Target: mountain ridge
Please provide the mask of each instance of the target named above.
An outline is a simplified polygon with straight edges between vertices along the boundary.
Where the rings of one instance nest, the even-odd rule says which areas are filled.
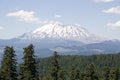
[[[119,50],[120,44],[120,40],[108,40],[98,37],[95,36],[97,35],[92,34],[84,28],[79,25],[66,25],[58,23],[51,23],[42,26],[28,33],[26,33],[16,38],[14,38],[7,40],[0,40],[0,53],[4,53],[1,51],[3,51],[5,46],[11,46],[15,47],[16,54],[19,56],[21,56],[23,52],[23,48],[30,44],[33,44],[35,47],[35,52],[37,56],[43,57],[47,57],[51,55],[55,51],[59,52],[61,54],[66,55],[64,54],[71,55],[69,54],[84,55],[98,54],[105,53],[114,53],[120,52],[120,48]]]
[[[26,33],[18,38],[25,40],[24,39],[30,40],[33,39],[57,39],[55,40],[60,39],[67,40],[80,41],[85,43],[98,42],[102,40],[98,37],[97,37],[84,28],[79,25],[64,25],[60,23],[48,23],[50,24],[46,24],[32,31],[33,32]]]

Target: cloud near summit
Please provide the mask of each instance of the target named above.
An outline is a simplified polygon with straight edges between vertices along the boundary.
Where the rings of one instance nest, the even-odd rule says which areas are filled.
[[[118,28],[119,27],[120,29],[120,21],[119,21],[112,23],[108,23],[107,26],[109,26],[113,28]]]
[[[53,16],[55,17],[53,18],[61,18],[62,16],[57,14]]]
[[[115,6],[117,7],[114,7],[107,9],[102,10],[102,12],[108,13],[119,14],[120,14],[120,6]]]
[[[35,12],[34,11],[30,11],[20,10],[19,11],[13,12],[6,14],[6,16],[11,17],[15,17],[17,20],[29,23],[40,23],[41,22],[39,18],[35,16]]]
[[[0,30],[4,29],[4,27],[2,26],[0,26]]]
[[[105,3],[109,2],[113,2],[115,0],[93,0],[96,2],[105,2]]]

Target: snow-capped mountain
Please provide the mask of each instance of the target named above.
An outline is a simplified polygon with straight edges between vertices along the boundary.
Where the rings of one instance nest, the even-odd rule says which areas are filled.
[[[18,60],[23,54],[23,48],[30,44],[33,44],[35,47],[35,52],[38,57],[44,57],[51,56],[54,50],[61,54],[68,54],[66,55],[73,54],[81,54],[85,55],[89,54],[110,53],[115,53],[120,52],[120,48],[119,50],[120,44],[120,40],[107,40],[107,41],[98,37],[97,37],[89,32],[85,29],[79,25],[64,25],[60,23],[56,22],[58,23],[50,23],[42,26],[28,33],[26,33],[19,37],[7,40],[1,40],[0,38],[0,57],[2,54],[5,46],[13,46],[15,49],[16,53],[19,57]]]
[[[26,33],[18,38],[25,40],[38,39],[50,39],[57,40],[55,39],[60,40],[67,40],[76,41],[80,41],[86,43],[92,43],[100,41],[101,39],[90,33],[84,28],[79,25],[64,25],[58,22],[54,22],[56,23],[51,23],[44,25],[40,27],[35,30],[31,31],[33,32]]]

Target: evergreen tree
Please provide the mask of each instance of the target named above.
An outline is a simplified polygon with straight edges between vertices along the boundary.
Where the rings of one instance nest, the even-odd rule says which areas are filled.
[[[65,76],[65,72],[61,67],[58,73],[58,80],[66,80]]]
[[[80,80],[80,69],[77,67],[75,70],[75,80]]]
[[[17,72],[16,67],[17,63],[15,57],[17,55],[14,54],[15,52],[13,48],[14,47],[10,47],[6,46],[4,50],[3,61],[2,59],[1,69],[1,73],[0,71],[1,76],[1,80],[17,80]]]
[[[37,69],[37,65],[34,53],[34,48],[32,44],[31,43],[28,47],[24,48],[24,54],[23,61],[24,61],[22,66],[21,67],[20,71],[22,72],[20,73],[21,75],[20,79],[23,80],[38,80],[38,74]]]
[[[119,80],[119,69],[117,68],[113,68],[115,67],[111,68],[110,73],[110,75],[109,80]]]
[[[80,80],[80,72],[78,67],[74,66],[73,65],[70,75],[70,80]]]
[[[99,80],[97,73],[95,71],[95,66],[92,64],[91,64],[87,66],[86,71],[86,77],[85,75],[86,80]]]
[[[110,69],[111,68],[108,67],[104,68],[103,73],[102,77],[103,75],[103,80],[109,80]]]
[[[20,64],[19,67],[20,68],[19,71],[19,75],[18,79],[21,80],[25,79],[24,78],[23,73],[24,72],[23,69],[23,64]]]
[[[81,75],[80,80],[88,80],[87,77],[86,73],[81,73]]]
[[[73,65],[70,73],[70,80],[74,80],[74,73],[75,67]]]
[[[59,54],[58,56],[57,52],[54,52],[54,54],[52,58],[51,65],[51,70],[50,74],[51,76],[51,80],[58,80],[58,73],[60,69],[60,66],[58,60]]]

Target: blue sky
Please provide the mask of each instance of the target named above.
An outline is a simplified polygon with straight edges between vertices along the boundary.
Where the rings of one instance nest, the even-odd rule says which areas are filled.
[[[52,21],[57,21],[61,22],[65,24],[79,24],[90,32],[99,36],[111,39],[120,39],[120,0],[0,0],[0,39],[8,39],[16,37],[21,35],[24,33],[29,32],[39,27],[45,23]]]

